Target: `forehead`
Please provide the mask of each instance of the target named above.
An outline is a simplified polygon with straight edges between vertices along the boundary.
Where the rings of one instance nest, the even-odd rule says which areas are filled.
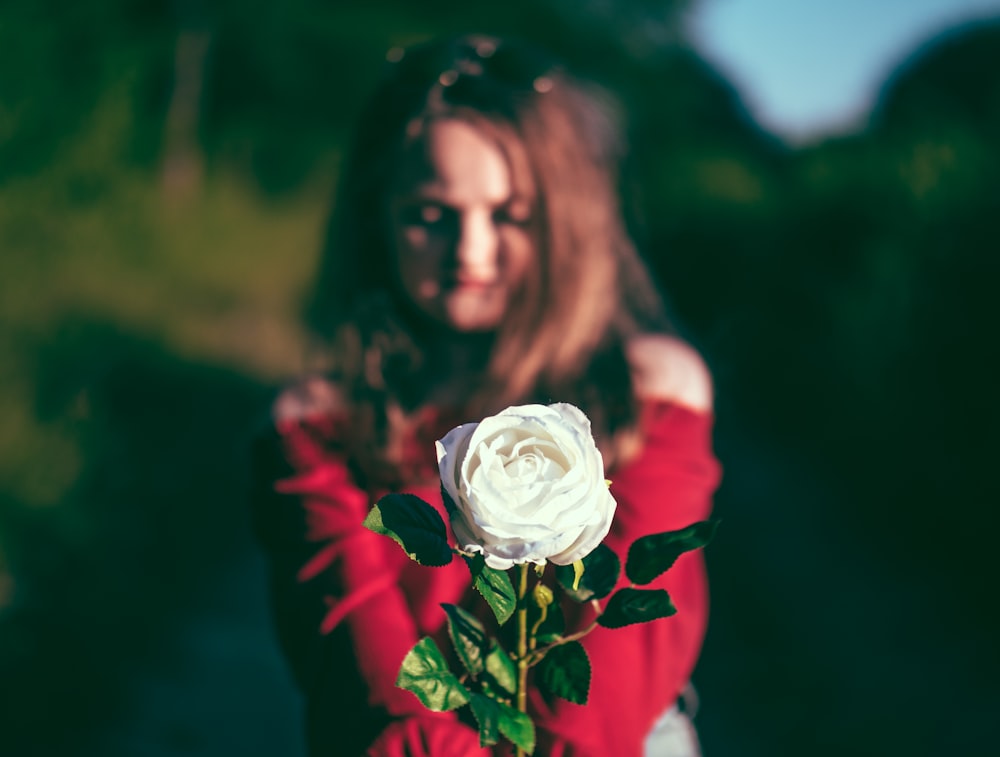
[[[500,143],[498,135],[467,121],[453,118],[435,120],[427,124],[420,139],[409,152],[398,177],[397,188],[402,191],[428,195],[445,202],[458,204],[477,201],[504,202],[512,196],[529,194],[523,171],[512,170],[510,145]]]

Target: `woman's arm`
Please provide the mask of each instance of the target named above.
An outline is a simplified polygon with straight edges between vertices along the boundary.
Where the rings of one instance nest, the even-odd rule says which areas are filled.
[[[583,640],[592,664],[591,697],[586,707],[559,701],[550,706],[538,699],[533,700],[541,715],[539,740],[548,754],[580,757],[613,753],[636,757],[642,754],[644,738],[658,717],[673,704],[687,683],[699,654],[707,622],[708,604],[707,583],[702,554],[698,552],[683,555],[666,574],[644,588],[665,588],[678,611],[673,617],[617,629],[599,628]],[[641,408],[642,449],[632,461],[609,474],[618,508],[607,542],[624,562],[630,543],[647,534],[679,529],[710,516],[712,496],[719,479],[719,466],[711,450],[712,394],[709,373],[696,351],[671,337],[649,336],[627,346]],[[578,607],[576,624],[586,623],[593,615],[588,606]],[[619,588],[629,583],[623,576]]]
[[[315,378],[283,393],[274,405],[273,428],[256,447],[254,507],[258,535],[270,559],[276,621],[285,652],[309,703],[311,743],[336,743],[338,729],[343,737],[366,722],[373,729],[390,723],[390,718],[417,718],[408,725],[388,725],[372,748],[372,755],[421,753],[412,741],[422,742],[445,733],[459,756],[478,753],[473,732],[457,723],[452,714],[430,714],[412,694],[394,686],[403,657],[421,637],[399,580],[399,552],[390,541],[362,527],[371,498],[355,484],[344,454],[345,415],[336,387]],[[361,722],[353,722],[349,712],[360,713]]]

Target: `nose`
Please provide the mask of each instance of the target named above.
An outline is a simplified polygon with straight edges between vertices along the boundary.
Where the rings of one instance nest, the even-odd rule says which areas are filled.
[[[499,236],[490,211],[476,209],[462,214],[458,237],[456,241],[455,256],[456,268],[460,271],[481,278],[490,278],[496,275],[499,255]]]

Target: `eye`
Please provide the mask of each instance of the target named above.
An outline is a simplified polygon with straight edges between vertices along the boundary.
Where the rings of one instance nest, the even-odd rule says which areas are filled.
[[[529,203],[519,200],[513,200],[494,210],[494,219],[497,224],[503,224],[523,227],[528,225],[531,220],[531,207]]]
[[[452,213],[442,205],[434,203],[415,203],[401,207],[399,214],[399,222],[405,226],[417,226],[427,228],[442,228],[451,220]]]
[[[440,206],[427,204],[420,206],[418,213],[422,223],[426,225],[433,225],[439,223],[443,217],[443,211]]]

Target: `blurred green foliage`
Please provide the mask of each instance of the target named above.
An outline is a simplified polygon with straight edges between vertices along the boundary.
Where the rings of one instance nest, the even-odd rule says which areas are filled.
[[[950,587],[940,600],[952,616],[986,628],[990,540],[998,522],[991,441],[1000,422],[992,366],[999,363],[990,302],[999,277],[993,230],[1000,207],[1000,24],[992,22],[953,31],[922,48],[889,79],[866,130],[792,149],[753,123],[732,86],[683,44],[678,19],[689,3],[509,2],[501,6],[392,0],[368,3],[97,0],[84,4],[52,0],[0,4],[0,672],[20,701],[0,708],[10,744],[46,736],[51,753],[87,753],[80,734],[94,728],[95,701],[115,706],[131,666],[161,644],[174,619],[202,600],[202,582],[244,543],[241,452],[271,389],[304,368],[299,306],[311,276],[349,129],[388,48],[437,34],[478,29],[533,38],[618,93],[628,114],[633,157],[625,176],[630,221],[686,335],[705,352],[717,378],[721,440],[736,422],[780,448],[794,447],[837,497],[838,517],[871,524],[857,543],[930,586]],[[982,527],[954,542],[940,541],[940,508],[964,509]],[[63,729],[46,729],[47,712],[72,712]],[[71,642],[62,630],[68,617],[76,626]]]

